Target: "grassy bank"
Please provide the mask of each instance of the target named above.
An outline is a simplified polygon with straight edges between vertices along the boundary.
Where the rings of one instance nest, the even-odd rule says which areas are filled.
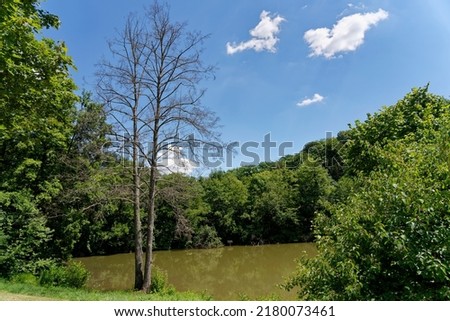
[[[129,291],[96,291],[84,289],[77,289],[58,287],[45,287],[33,284],[11,282],[0,278],[0,300],[6,301],[9,300],[54,300],[77,301],[199,301],[212,300],[209,295],[187,292],[160,293],[150,294],[145,294],[141,292]]]

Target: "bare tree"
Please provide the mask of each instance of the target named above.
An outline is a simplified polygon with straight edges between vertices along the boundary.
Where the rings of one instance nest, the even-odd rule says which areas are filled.
[[[148,57],[142,44],[143,25],[131,14],[127,20],[124,30],[113,40],[108,43],[113,60],[109,61],[105,60],[100,63],[97,75],[99,79],[98,86],[98,92],[107,107],[109,115],[115,120],[115,126],[116,136],[124,143],[123,148],[128,144],[132,145],[131,152],[133,187],[134,228],[135,240],[135,289],[141,289],[143,284],[143,248],[141,218],[141,177],[139,159],[140,152],[139,148],[141,134],[146,126],[141,117],[145,110],[143,82]]]
[[[218,120],[214,113],[200,104],[206,90],[199,88],[200,82],[213,74],[214,67],[203,64],[201,58],[203,44],[207,37],[199,32],[188,32],[186,23],[171,23],[169,15],[169,7],[156,2],[142,16],[130,15],[123,30],[110,44],[112,59],[101,63],[99,67],[99,93],[109,108],[111,116],[130,140],[132,148],[131,158],[133,166],[134,194],[135,252],[135,287],[150,292],[153,257],[153,248],[154,228],[156,212],[155,205],[158,178],[161,174],[161,167],[166,166],[169,152],[175,150],[180,153],[180,143],[191,152],[192,157],[197,142],[217,139],[216,129]],[[141,172],[149,169],[147,184],[148,192],[145,265],[142,270],[142,237],[140,212]],[[147,142],[148,150],[144,149],[143,141]]]

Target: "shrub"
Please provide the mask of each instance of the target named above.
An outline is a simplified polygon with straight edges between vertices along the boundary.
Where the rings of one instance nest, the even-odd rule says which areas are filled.
[[[52,264],[49,268],[42,271],[39,282],[41,285],[50,286],[57,286],[75,288],[80,288],[84,287],[89,277],[89,272],[85,268],[80,262],[71,261],[66,265],[62,265]]]
[[[38,285],[39,282],[38,281],[35,275],[34,275],[30,273],[22,273],[20,274],[15,275],[11,278],[11,282],[16,283],[26,284],[31,285]]]
[[[151,282],[151,293],[172,294],[176,293],[175,292],[175,288],[168,282],[168,277],[167,272],[163,271],[156,267],[153,267],[152,271]]]
[[[0,277],[8,278],[14,275],[24,273],[30,273],[35,274],[42,261],[45,261],[48,256],[46,252],[46,246],[51,237],[51,231],[46,225],[46,219],[38,209],[32,196],[27,192],[22,191],[10,192],[0,191]]]
[[[187,244],[195,248],[214,248],[223,246],[223,245],[219,237],[215,228],[208,225],[204,225],[199,227],[194,236],[191,244]]]

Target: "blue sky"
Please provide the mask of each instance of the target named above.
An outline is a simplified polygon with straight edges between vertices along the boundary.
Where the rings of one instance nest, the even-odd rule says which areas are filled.
[[[450,91],[450,2],[446,0],[419,0],[397,1],[380,0],[364,1],[316,0],[243,0],[235,1],[213,0],[169,0],[172,21],[188,21],[188,28],[212,35],[207,42],[203,60],[218,67],[216,79],[201,84],[208,90],[202,102],[221,118],[223,140],[227,142],[262,142],[267,133],[271,133],[271,140],[278,143],[292,142],[294,147],[286,149],[287,154],[298,152],[306,142],[324,138],[327,131],[335,134],[357,119],[365,119],[367,113],[373,113],[383,106],[393,104],[413,88],[430,84],[430,91],[449,98]],[[46,0],[41,6],[60,17],[62,24],[60,30],[45,33],[50,37],[65,41],[78,69],[73,75],[78,87],[95,91],[95,64],[108,53],[107,43],[123,25],[128,13],[142,10],[143,6],[151,4],[150,0]],[[271,160],[279,159],[275,148],[271,154]],[[238,155],[231,166],[237,166],[242,157]],[[256,149],[264,161],[262,149]]]

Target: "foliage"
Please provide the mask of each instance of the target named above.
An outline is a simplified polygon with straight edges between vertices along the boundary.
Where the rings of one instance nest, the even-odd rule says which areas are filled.
[[[36,276],[30,273],[19,273],[21,274],[16,274],[12,277],[10,278],[10,282],[15,283],[19,283],[24,284],[37,286],[39,283],[39,281]]]
[[[0,223],[1,227],[0,242],[2,253],[0,260],[0,272],[3,276],[15,273],[29,272],[33,273],[49,259],[48,245],[53,233],[48,224],[48,217],[52,215],[50,210],[52,202],[63,187],[59,178],[61,167],[61,156],[66,149],[72,130],[72,123],[75,103],[77,99],[74,93],[75,86],[69,75],[69,70],[72,66],[71,58],[67,56],[64,44],[38,35],[42,28],[57,27],[60,21],[53,15],[38,9],[38,1],[24,1],[4,0],[1,5],[0,21],[0,171],[2,178],[0,185]]]
[[[152,276],[151,289],[151,293],[169,294],[173,294],[175,293],[175,289],[168,281],[168,276],[166,272],[161,270],[157,267],[153,267]]]
[[[415,88],[402,99],[392,106],[383,108],[377,113],[367,115],[368,119],[364,122],[356,121],[354,126],[347,132],[348,140],[345,148],[347,169],[350,174],[355,174],[358,172],[368,173],[381,165],[381,161],[380,156],[384,147],[390,142],[404,138],[409,136],[418,140],[422,138],[423,130],[427,129],[431,130],[436,129],[437,122],[443,115],[448,114],[449,106],[449,101],[441,96],[434,95],[428,92],[428,85],[422,88]]]
[[[201,225],[196,229],[195,233],[191,242],[187,244],[188,247],[199,248],[215,248],[223,246],[223,243],[218,234],[214,226],[207,225]]]
[[[344,132],[340,132],[336,137],[330,137],[322,140],[309,142],[303,148],[300,154],[302,158],[302,162],[298,164],[314,161],[319,161],[321,166],[327,170],[329,175],[335,180],[339,180],[344,174],[345,163],[343,158],[345,147],[347,141]]]
[[[71,131],[71,125],[76,97],[73,92],[75,86],[69,75],[69,69],[73,64],[67,55],[65,45],[43,37],[37,38],[35,34],[44,26],[57,26],[52,17],[36,9],[37,1],[18,2],[9,0],[2,4],[3,12],[0,22],[0,43],[3,44],[0,51],[0,151],[1,159],[0,168],[3,177],[1,189],[14,190],[18,187],[30,190],[40,205],[54,196],[60,188],[59,181],[53,177],[58,168],[59,155],[66,147]]]
[[[44,254],[47,247],[47,243],[51,237],[51,231],[46,225],[46,219],[41,215],[35,204],[31,201],[32,197],[28,193],[22,192],[0,192],[0,276],[5,277],[15,274],[28,272],[35,273],[41,265],[45,263],[48,257]]]
[[[237,242],[241,241],[242,230],[240,222],[245,219],[245,213],[244,211],[247,200],[247,190],[244,184],[232,173],[217,172],[210,175],[209,179],[203,181],[202,183],[204,190],[204,199],[209,207],[206,224],[215,227],[217,233],[224,243],[229,240]]]
[[[157,199],[158,216],[155,223],[157,227],[155,234],[155,247],[160,249],[181,248],[185,248],[188,244],[192,244],[192,238],[195,231],[196,223],[196,219],[191,213],[197,208],[203,204],[201,199],[203,190],[201,185],[196,179],[177,173],[163,176],[159,181]]]
[[[247,227],[243,232],[251,242],[256,244],[265,243],[286,242],[299,240],[299,220],[294,202],[294,195],[292,185],[292,180],[286,171],[280,170],[259,172],[252,176],[248,186],[249,194],[248,208],[250,213],[250,219]]]
[[[48,267],[41,272],[39,280],[39,284],[46,286],[56,286],[74,288],[80,288],[84,287],[89,277],[89,273],[82,264],[82,263],[74,261],[70,261],[65,265],[61,265],[53,264]]]
[[[303,241],[312,239],[312,222],[317,211],[323,209],[333,191],[334,187],[333,182],[325,168],[319,163],[314,160],[303,163],[294,173],[295,185],[295,201],[299,219],[300,227],[300,234],[303,238]]]
[[[92,101],[90,93],[83,92],[81,97],[74,124],[73,134],[70,140],[67,151],[62,157],[62,171],[60,175],[61,184],[64,188],[53,202],[51,210],[53,215],[49,221],[49,225],[54,231],[54,239],[52,250],[55,256],[66,259],[72,255],[84,255],[126,252],[130,251],[132,247],[131,233],[132,227],[131,219],[132,215],[128,199],[131,192],[128,186],[130,182],[126,179],[127,163],[121,162],[113,153],[113,141],[111,141],[111,126],[107,124],[106,116],[102,106]]]
[[[319,253],[316,258],[301,260],[296,273],[286,285],[288,289],[297,288],[300,299],[310,300],[448,300],[450,296],[450,218],[450,144],[448,138],[450,127],[448,108],[441,104],[443,100],[433,97],[420,97],[426,100],[432,99],[438,106],[427,105],[428,110],[441,110],[441,117],[431,117],[432,121],[419,123],[413,132],[404,135],[399,139],[387,141],[383,149],[377,150],[377,165],[369,174],[356,177],[355,193],[330,207],[330,213],[320,215],[315,222]],[[371,127],[374,123],[379,124],[379,119],[369,118],[363,127]],[[409,104],[410,108],[416,109],[416,104]],[[384,110],[388,114],[394,111]]]

